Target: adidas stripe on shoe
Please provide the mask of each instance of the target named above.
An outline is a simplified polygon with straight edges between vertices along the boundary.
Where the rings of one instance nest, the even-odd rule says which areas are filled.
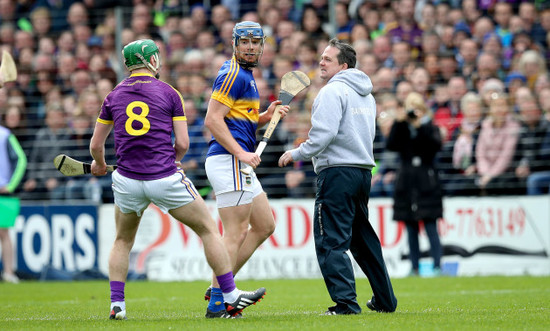
[[[205,316],[207,318],[232,318],[232,316],[228,314],[226,310],[225,309],[217,312],[212,312],[208,307]]]
[[[239,295],[235,301],[230,303],[226,302],[225,305],[227,313],[232,316],[236,316],[249,306],[254,304],[254,305],[258,302],[264,297],[266,293],[266,289],[262,287],[252,292],[244,291],[240,291]]]

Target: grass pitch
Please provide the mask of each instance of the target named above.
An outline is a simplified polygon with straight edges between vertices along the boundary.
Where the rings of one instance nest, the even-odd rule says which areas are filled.
[[[364,309],[362,314],[351,316],[320,316],[332,303],[322,280],[287,280],[237,281],[238,287],[249,290],[262,286],[267,287],[267,295],[260,303],[245,310],[243,319],[231,320],[208,320],[204,318],[206,304],[202,299],[208,282],[130,282],[126,284],[127,321],[108,321],[109,299],[109,289],[107,281],[71,282],[23,282],[17,285],[0,283],[0,330],[69,329],[198,330],[358,330],[366,329],[383,330],[550,330],[550,277],[442,277],[438,278],[416,278],[394,279],[393,283],[398,302],[397,312],[390,314],[382,314],[369,311],[364,305],[371,295],[371,290],[367,279],[357,279],[358,298]]]

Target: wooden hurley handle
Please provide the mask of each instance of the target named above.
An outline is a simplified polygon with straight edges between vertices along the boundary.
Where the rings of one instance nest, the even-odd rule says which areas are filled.
[[[268,141],[272,135],[274,130],[279,122],[281,118],[281,114],[279,111],[282,106],[283,105],[277,105],[273,115],[263,136],[262,141]]]

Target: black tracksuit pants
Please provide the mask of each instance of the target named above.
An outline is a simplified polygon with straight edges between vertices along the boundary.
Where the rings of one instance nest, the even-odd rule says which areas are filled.
[[[332,299],[336,304],[336,313],[361,312],[361,308],[357,301],[354,272],[351,261],[346,252],[349,249],[358,264],[369,280],[373,293],[374,304],[377,308],[390,312],[395,311],[397,303],[383,257],[380,240],[368,220],[368,202],[372,175],[370,170],[361,168],[349,167],[333,167],[322,170],[317,179],[317,190],[314,215],[314,231],[316,252],[320,268],[330,295]]]

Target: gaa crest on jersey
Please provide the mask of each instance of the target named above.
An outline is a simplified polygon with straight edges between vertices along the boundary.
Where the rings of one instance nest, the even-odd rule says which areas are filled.
[[[246,176],[245,178],[245,182],[247,185],[251,185],[252,183],[252,181],[251,176]]]

